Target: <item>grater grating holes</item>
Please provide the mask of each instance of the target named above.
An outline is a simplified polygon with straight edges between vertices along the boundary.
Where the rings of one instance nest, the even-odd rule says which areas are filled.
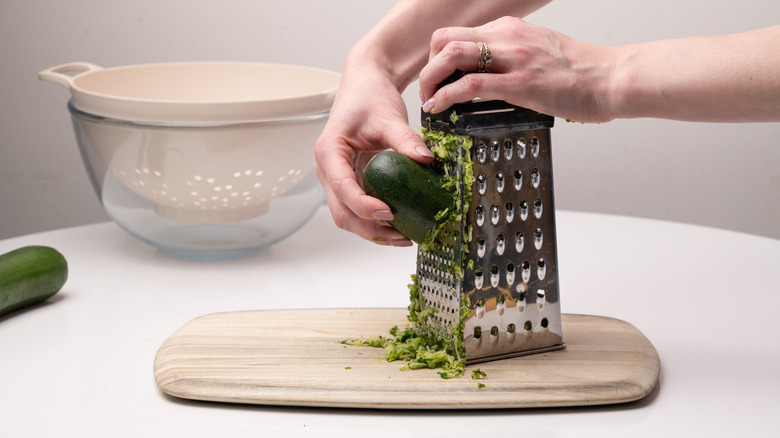
[[[538,168],[534,168],[531,173],[531,182],[532,186],[534,189],[538,189],[540,184],[541,178]]]
[[[536,137],[532,137],[531,142],[531,153],[533,158],[538,158],[540,151],[540,143],[538,138]]]
[[[517,142],[517,156],[521,159],[525,159],[527,151],[527,146],[525,141],[523,138],[519,138]]]
[[[476,159],[478,163],[483,164],[487,162],[487,148],[485,144],[481,142],[477,144],[476,155]]]
[[[508,111],[493,111],[459,111],[457,120],[449,115],[441,118],[425,115],[423,120],[434,121],[446,132],[471,137],[471,153],[473,176],[470,201],[462,225],[468,237],[464,250],[462,292],[471,304],[469,313],[464,313],[464,344],[469,361],[532,350],[561,343],[557,284],[554,221],[549,148],[549,129],[553,122],[530,110],[517,119]],[[472,105],[479,108],[492,106],[485,102]]]
[[[537,277],[541,280],[545,279],[546,273],[546,263],[544,259],[542,258],[541,257],[537,263]]]
[[[491,286],[495,288],[498,287],[499,279],[499,269],[497,265],[492,265],[490,270],[491,274],[490,281],[491,279]]]
[[[543,208],[542,204],[542,200],[540,198],[536,198],[534,202],[534,215],[537,219],[541,219]]]
[[[515,274],[514,272],[515,268],[515,264],[509,263],[506,267],[506,276],[507,284],[511,286],[514,282],[515,278]]]
[[[513,143],[511,139],[505,139],[504,142],[504,158],[508,161],[512,160],[513,156],[514,147]]]
[[[507,202],[505,205],[505,214],[507,223],[511,223],[514,219],[514,207],[512,202]]]
[[[499,145],[497,141],[492,141],[490,147],[490,156],[492,161],[494,162],[498,162],[500,158],[501,154],[500,146]]]
[[[529,213],[529,209],[528,202],[524,200],[520,202],[519,211],[520,218],[522,221],[526,221],[528,217]]]
[[[522,263],[521,273],[522,279],[524,283],[528,283],[530,280],[530,264],[527,260]]]
[[[503,255],[505,250],[505,239],[503,235],[499,234],[496,239],[496,243],[495,245],[496,249],[496,253],[499,255]]]
[[[505,181],[504,176],[502,172],[498,172],[496,175],[496,191],[501,194],[504,190],[505,185]]]
[[[520,170],[515,170],[513,174],[514,179],[513,181],[513,185],[516,191],[517,191],[521,190],[523,178],[522,177],[522,171]],[[485,193],[480,193],[483,194]]]
[[[478,205],[475,209],[475,221],[478,226],[480,226],[484,225],[485,219],[485,215],[484,208],[482,205]]]
[[[515,249],[517,253],[522,253],[522,252],[524,248],[524,236],[522,232],[517,232],[515,236]]]
[[[539,309],[543,309],[545,304],[545,292],[543,289],[539,289],[536,294],[536,299],[537,305]]]
[[[485,237],[481,236],[479,237],[478,237],[476,242],[477,256],[481,258],[485,256],[486,250],[486,242]]]
[[[500,218],[500,208],[497,204],[493,204],[491,207],[490,215],[491,223],[496,226],[499,222]]]
[[[486,193],[487,187],[487,178],[483,172],[482,174],[481,174],[477,177],[476,182],[477,191],[480,195],[484,195]]]

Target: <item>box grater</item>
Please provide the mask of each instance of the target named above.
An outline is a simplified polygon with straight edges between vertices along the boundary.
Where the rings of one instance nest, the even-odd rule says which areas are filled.
[[[450,235],[466,237],[446,240],[433,248],[418,248],[416,272],[423,306],[434,310],[433,322],[451,333],[462,321],[464,346],[469,364],[563,348],[558,278],[550,133],[555,118],[500,101],[474,101],[457,105],[439,114],[422,113],[422,127],[470,138],[472,147],[460,151],[471,155],[473,178],[459,178],[463,185],[471,180],[471,196],[460,222],[451,224]],[[454,159],[449,165],[455,173],[469,171],[458,167],[462,160]],[[459,193],[468,193],[468,187],[460,187]]]

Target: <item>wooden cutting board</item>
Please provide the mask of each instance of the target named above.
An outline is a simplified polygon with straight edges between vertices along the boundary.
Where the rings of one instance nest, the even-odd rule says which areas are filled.
[[[658,382],[660,360],[654,347],[642,333],[629,323],[607,317],[564,314],[562,320],[566,349],[468,366],[462,378],[442,379],[432,370],[401,371],[404,362],[385,362],[382,349],[362,346],[346,346],[338,342],[347,338],[386,335],[392,326],[406,327],[406,309],[321,309],[317,310],[271,310],[216,313],[194,319],[172,334],[159,349],[154,362],[154,375],[160,390],[172,396],[186,399],[248,404],[396,409],[489,409],[597,405],[634,401],[647,395]],[[477,367],[487,374],[487,380],[472,380],[471,373]]]

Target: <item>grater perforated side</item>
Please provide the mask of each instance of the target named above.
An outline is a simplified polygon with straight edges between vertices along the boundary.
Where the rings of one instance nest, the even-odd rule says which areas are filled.
[[[563,348],[559,294],[550,134],[554,121],[552,117],[499,101],[475,101],[454,106],[447,111],[434,115],[422,112],[422,125],[427,128],[469,138],[473,178],[459,179],[472,181],[466,212],[460,223],[450,224],[451,237],[434,250],[418,248],[417,274],[423,305],[435,310],[434,321],[451,334],[463,318],[463,339],[468,364]],[[451,164],[455,172],[468,171]],[[461,187],[461,194],[469,190]]]

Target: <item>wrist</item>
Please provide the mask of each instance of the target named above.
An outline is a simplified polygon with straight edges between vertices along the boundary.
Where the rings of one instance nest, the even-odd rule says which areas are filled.
[[[625,119],[638,117],[637,110],[646,99],[642,96],[642,79],[637,75],[634,67],[637,61],[638,54],[629,46],[610,49],[614,51],[608,62],[611,66],[608,71],[606,107],[612,119]]]
[[[427,53],[411,48],[405,52],[403,47],[383,47],[383,41],[379,39],[375,41],[369,34],[352,48],[347,55],[344,68],[345,72],[353,70],[358,71],[362,74],[378,75],[391,83],[399,92],[403,92],[407,86],[415,80],[427,58]]]

